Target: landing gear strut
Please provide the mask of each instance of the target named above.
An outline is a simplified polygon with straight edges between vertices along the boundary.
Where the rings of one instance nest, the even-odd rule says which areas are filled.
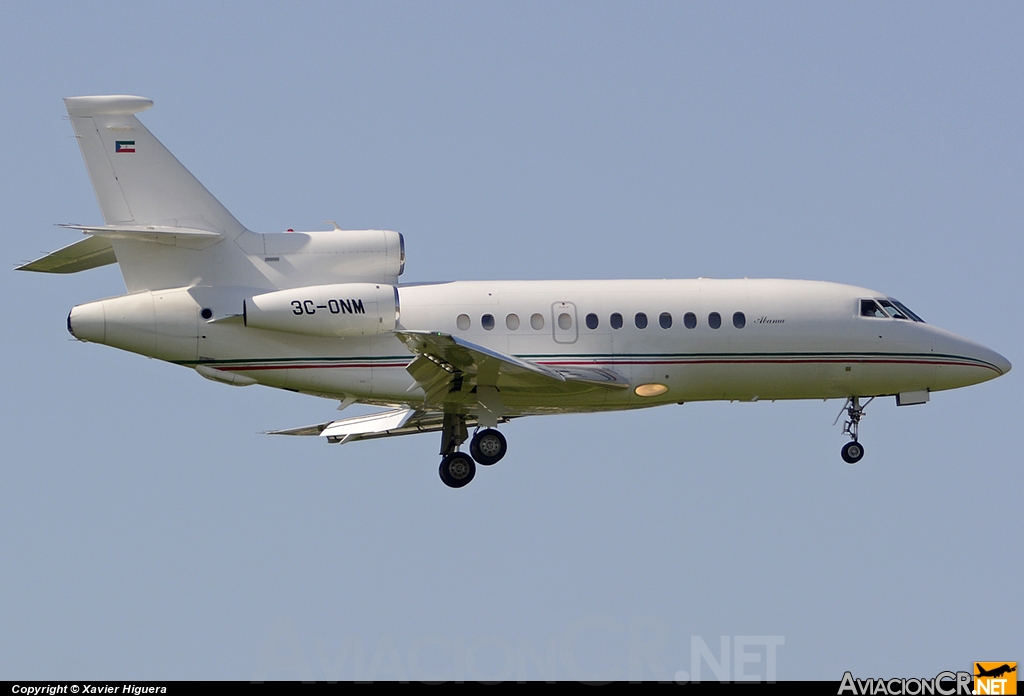
[[[466,425],[466,416],[461,414],[455,413],[445,412],[443,419],[442,433],[440,454],[447,455],[457,452],[459,447],[468,437],[468,431]]]
[[[486,428],[475,433],[470,444],[470,454],[460,452],[459,447],[469,438],[465,415],[445,412],[443,421],[440,453],[443,457],[439,470],[440,479],[449,487],[460,488],[466,485],[474,478],[476,471],[476,464],[487,466],[493,465],[503,458],[507,451],[507,443],[503,435],[494,428]]]
[[[864,448],[859,442],[859,424],[864,415],[864,409],[875,398],[872,397],[862,405],[859,397],[854,396],[848,399],[837,419],[842,416],[845,410],[848,419],[844,422],[843,433],[853,440],[842,447],[841,453],[842,459],[849,464],[856,464],[864,456]]]

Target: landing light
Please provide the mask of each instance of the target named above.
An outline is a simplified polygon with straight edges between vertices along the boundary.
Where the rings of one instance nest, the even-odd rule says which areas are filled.
[[[649,397],[658,396],[664,394],[668,391],[668,387],[666,385],[655,383],[650,383],[637,386],[634,391],[637,395],[643,397]]]

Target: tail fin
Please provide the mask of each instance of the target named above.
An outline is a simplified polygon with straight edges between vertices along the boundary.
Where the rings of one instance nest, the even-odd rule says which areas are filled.
[[[106,225],[63,225],[86,233],[91,237],[18,267],[27,271],[69,273],[117,262],[129,292],[187,287],[224,286],[269,292],[277,289],[344,282],[371,282],[396,283],[404,264],[404,246],[398,233],[378,230],[259,234],[249,231],[227,211],[134,115],[153,106],[151,100],[135,96],[109,95],[69,97],[65,101]]]
[[[107,226],[144,225],[188,228],[216,232],[233,239],[245,231],[244,227],[150,132],[133,114],[151,108],[152,100],[136,96],[109,95],[72,97],[64,100]]]

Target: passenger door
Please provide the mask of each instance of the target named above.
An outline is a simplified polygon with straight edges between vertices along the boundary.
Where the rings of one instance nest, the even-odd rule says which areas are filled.
[[[552,317],[553,337],[556,343],[569,344],[575,343],[578,338],[578,327],[576,311],[576,307],[573,303],[567,302],[557,302],[552,305]]]

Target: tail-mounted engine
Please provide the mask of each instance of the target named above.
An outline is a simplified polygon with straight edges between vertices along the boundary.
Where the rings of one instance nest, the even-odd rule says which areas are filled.
[[[321,337],[345,337],[368,336],[395,330],[399,316],[398,289],[392,285],[367,283],[345,283],[303,287],[260,294],[245,301],[243,305],[244,324],[248,327]]]

